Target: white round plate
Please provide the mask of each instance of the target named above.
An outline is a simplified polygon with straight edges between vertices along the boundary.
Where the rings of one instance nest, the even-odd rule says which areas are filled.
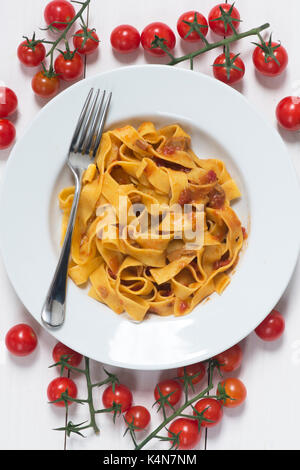
[[[214,157],[223,159],[241,188],[242,198],[233,206],[249,232],[249,237],[229,286],[220,297],[216,293],[188,315],[179,318],[151,316],[140,324],[131,323],[126,314],[118,316],[107,307],[88,297],[87,292],[68,282],[66,321],[62,328],[49,330],[57,339],[83,354],[101,362],[136,369],[167,369],[204,360],[228,348],[248,335],[274,307],[286,287],[291,276],[298,256],[300,235],[299,208],[299,189],[297,180],[284,145],[278,134],[249,104],[241,94],[212,78],[195,72],[164,66],[148,65],[137,67],[125,67],[84,80],[64,91],[42,109],[23,137],[17,143],[9,159],[1,200],[1,248],[8,274],[19,297],[31,314],[40,322],[40,313],[59,254],[59,236],[61,219],[57,201],[58,192],[66,184],[73,182],[64,164],[69,144],[78,116],[87,93],[92,86],[113,91],[113,97],[106,128],[125,123],[136,124],[146,119],[154,121],[158,126],[178,122],[192,137],[192,147],[200,158]]]

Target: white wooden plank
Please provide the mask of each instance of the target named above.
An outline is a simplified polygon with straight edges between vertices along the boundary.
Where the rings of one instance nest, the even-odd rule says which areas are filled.
[[[64,418],[65,410],[48,405],[46,392],[48,384],[58,373],[54,369],[48,370],[48,366],[52,363],[51,352],[55,341],[50,334],[38,325],[24,308],[14,292],[7,277],[2,261],[0,259],[0,306],[1,310],[0,323],[0,369],[1,373],[0,402],[0,412],[3,422],[7,423],[6,430],[0,437],[0,449],[63,449],[64,435],[51,430]],[[31,89],[31,78],[38,69],[27,69],[20,64],[16,54],[17,46],[22,40],[23,35],[30,36],[35,29],[38,37],[49,37],[48,33],[39,31],[39,27],[44,25],[43,10],[48,0],[28,0],[24,2],[13,0],[2,5],[0,39],[1,43],[0,54],[1,71],[0,76],[1,83],[13,89],[17,94],[19,101],[18,113],[13,119],[17,129],[17,138],[19,138],[46,101],[41,100],[35,97]],[[5,335],[8,329],[15,324],[25,322],[33,326],[38,335],[39,341],[37,350],[30,356],[26,358],[15,358],[6,351],[4,341]],[[11,149],[0,151],[0,179],[4,176],[6,162],[9,157]],[[52,138],[50,129],[48,138]],[[22,239],[20,234],[20,244]]]
[[[223,424],[217,428],[209,431],[207,445],[208,449],[279,448],[299,448],[292,416],[296,412],[293,399],[284,403],[286,414],[284,433],[278,433],[278,418],[275,413],[278,403],[278,393],[270,393],[274,388],[274,383],[280,383],[282,388],[296,390],[300,380],[295,373],[296,364],[291,361],[291,354],[297,355],[297,336],[300,324],[296,310],[299,303],[295,290],[286,292],[284,299],[289,299],[288,307],[281,308],[287,319],[287,331],[282,341],[272,345],[264,345],[253,333],[245,343],[245,358],[240,375],[248,387],[249,397],[245,406],[235,410],[226,410]],[[290,53],[290,66],[282,77],[272,80],[260,78],[254,71],[251,56],[253,47],[250,43],[252,39],[246,39],[232,48],[241,53],[247,67],[246,75],[243,84],[237,86],[272,124],[275,125],[275,106],[281,98],[295,90],[299,69],[295,48],[297,28],[286,24],[283,19],[279,1],[273,1],[271,9],[269,3],[256,0],[249,2],[241,0],[238,5],[243,21],[242,28],[246,30],[269,21],[274,35],[274,39],[281,39]],[[112,52],[109,40],[110,33],[114,26],[124,23],[133,24],[141,31],[145,25],[155,20],[164,21],[175,29],[177,19],[182,12],[196,7],[194,1],[179,1],[175,2],[155,0],[151,2],[128,2],[124,4],[113,1],[107,4],[104,13],[101,3],[92,3],[90,11],[90,25],[97,27],[102,42],[100,46],[100,56],[97,60],[89,59],[87,72],[88,76],[116,67],[133,64],[141,64],[147,62],[164,62],[165,59],[153,59],[143,53],[142,48],[137,55],[121,56]],[[290,150],[290,155],[299,172],[299,142],[298,135],[280,131]],[[195,61],[195,69],[212,75],[211,65],[218,52],[212,51]],[[204,0],[196,8],[207,15],[213,4],[210,0]],[[289,6],[291,14],[290,18],[297,18],[300,8],[296,1],[292,1]],[[181,41],[177,41],[176,54],[184,53],[189,48]],[[299,275],[297,271],[293,281],[296,286]],[[150,400],[150,393],[145,393],[145,401]],[[180,65],[188,67],[187,63]]]
[[[46,390],[48,383],[55,375],[54,371],[47,370],[47,365],[51,363],[51,351],[55,341],[46,331],[41,328],[25,310],[21,303],[17,298],[7,278],[1,261],[0,266],[0,279],[1,287],[0,306],[1,310],[0,325],[1,336],[0,347],[0,368],[1,376],[0,399],[0,412],[3,420],[6,424],[5,432],[1,432],[0,443],[0,449],[58,449],[63,447],[63,436],[56,435],[51,429],[56,426],[59,414],[63,415],[64,410],[51,410],[47,402]],[[10,327],[19,322],[24,322],[32,325],[38,335],[39,343],[37,348],[32,355],[24,358],[15,357],[7,352],[4,342],[5,334]]]
[[[208,430],[208,449],[241,449],[284,450],[299,449],[299,441],[297,431],[297,418],[300,412],[300,406],[296,398],[297,390],[300,384],[298,375],[300,343],[299,338],[299,318],[298,314],[300,297],[299,288],[300,268],[299,262],[294,277],[277,307],[285,316],[287,327],[285,333],[281,339],[273,343],[266,343],[262,341],[253,333],[244,341],[244,360],[241,370],[231,375],[240,377],[246,385],[248,394],[247,401],[240,408],[232,409],[224,409],[224,418],[220,427]]]
[[[299,414],[299,406],[292,393],[286,400],[287,393],[299,389],[300,381],[298,370],[299,338],[300,318],[298,314],[300,298],[298,288],[300,277],[299,264],[291,282],[278,305],[278,309],[286,316],[286,332],[280,341],[268,344],[263,342],[253,333],[244,342],[245,357],[241,371],[237,374],[244,382],[248,390],[248,401],[239,409],[225,410],[224,419],[220,427],[208,430],[208,449],[299,449],[300,445],[296,429],[296,418]],[[275,116],[275,108],[280,99],[291,94],[299,94],[299,83],[298,79],[300,70],[296,47],[296,26],[288,26],[280,7],[280,2],[272,2],[272,9],[269,2],[254,1],[250,2],[239,2],[239,9],[244,20],[243,29],[269,21],[274,40],[281,40],[288,51],[290,60],[288,68],[282,76],[275,79],[262,78],[253,69],[251,55],[251,47],[244,41],[244,47],[250,52],[243,54],[246,64],[247,70],[242,90],[252,104],[262,113],[271,124],[277,127]],[[279,129],[288,149],[289,155],[300,175],[299,155],[300,146],[298,133],[292,133]],[[299,14],[300,4],[293,0],[289,5],[290,18],[296,19]],[[266,191],[268,178],[272,177],[272,167],[266,178]],[[289,182],[282,182],[282,191]],[[256,295],[251,290],[249,285],[249,295]],[[285,223],[279,215],[279,223]],[[288,237],[280,249],[288,242]]]
[[[245,342],[245,357],[240,375],[248,390],[248,401],[239,409],[225,410],[225,417],[220,428],[208,430],[208,449],[299,449],[300,445],[297,435],[296,424],[300,404],[293,397],[293,392],[300,387],[300,378],[298,373],[299,361],[299,340],[300,318],[298,314],[300,302],[299,289],[300,272],[298,265],[290,284],[278,306],[279,310],[286,316],[286,331],[281,340],[270,344],[264,343],[253,333]],[[272,2],[272,9],[269,2],[260,2],[256,0],[251,2],[239,2],[239,8],[244,20],[243,27],[247,28],[269,20],[274,40],[281,40],[289,54],[289,67],[282,76],[274,79],[262,78],[253,70],[251,56],[251,47],[248,46],[249,52],[245,56],[247,71],[244,82],[243,92],[252,104],[263,113],[268,121],[276,127],[275,108],[280,99],[291,94],[299,94],[299,79],[300,69],[296,46],[296,19],[300,11],[300,4],[295,1],[289,2],[289,16],[295,25],[289,26],[282,13],[279,2]],[[300,150],[299,133],[292,133],[279,129],[289,151],[290,157],[300,175]],[[272,168],[266,178],[266,191],[268,178],[272,175]],[[283,181],[281,190],[289,183]],[[279,223],[286,223],[279,215]],[[279,249],[283,249],[284,243],[288,243],[288,238]],[[248,295],[256,295],[250,291]],[[285,399],[288,393],[290,399]]]

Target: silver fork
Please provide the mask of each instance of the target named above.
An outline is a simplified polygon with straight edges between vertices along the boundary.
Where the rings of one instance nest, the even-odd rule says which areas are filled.
[[[66,288],[71,242],[81,190],[82,180],[83,173],[92,162],[96,155],[101,139],[106,116],[111,99],[112,94],[109,92],[106,98],[106,91],[100,92],[99,88],[95,93],[92,87],[87,97],[80,115],[71,143],[68,154],[67,163],[75,178],[75,192],[67,229],[63,245],[57,267],[44,303],[41,314],[42,321],[48,326],[54,327],[58,327],[63,324],[65,317]]]

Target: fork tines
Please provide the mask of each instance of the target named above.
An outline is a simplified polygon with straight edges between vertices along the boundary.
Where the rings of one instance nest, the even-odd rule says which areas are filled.
[[[80,115],[70,146],[70,152],[78,153],[91,156],[91,159],[95,157],[99,146],[102,135],[105,119],[112,96],[111,92],[107,93],[104,89],[101,93],[99,89],[95,90],[92,87],[87,97]]]

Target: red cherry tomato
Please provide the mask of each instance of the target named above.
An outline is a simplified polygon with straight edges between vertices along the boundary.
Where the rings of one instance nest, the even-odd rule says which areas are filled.
[[[83,29],[78,30],[73,37],[73,43],[75,48],[79,53],[84,55],[88,55],[92,53],[98,48],[99,44],[99,38],[95,30],[89,29],[87,27],[86,31]]]
[[[32,327],[26,324],[21,323],[16,325],[9,330],[6,335],[5,341],[7,349],[15,356],[26,356],[32,353],[35,349],[37,345],[37,337]]]
[[[279,123],[282,127],[288,130],[295,131],[300,130],[300,97],[288,96],[280,101],[276,109],[276,116]]]
[[[252,58],[256,69],[262,74],[270,77],[279,75],[284,71],[287,66],[288,62],[288,55],[286,49],[282,46],[275,42],[270,43],[272,44],[266,46],[266,50],[260,46],[257,46],[254,50]],[[273,58],[268,55],[268,49],[272,49],[274,48],[273,53],[277,61],[277,63]]]
[[[131,424],[131,423],[139,429],[135,429],[135,431],[138,431],[146,428],[148,425],[150,421],[151,417],[149,412],[145,407],[141,406],[133,406],[126,412],[125,417],[126,421]]]
[[[83,73],[84,67],[84,63],[82,58],[76,51],[72,58],[68,55],[65,56],[61,53],[56,59],[54,65],[55,71],[59,76],[62,79],[66,81],[72,81],[77,79],[81,77]],[[67,54],[66,52],[63,54]]]
[[[185,367],[182,367],[177,370],[177,375],[182,383],[185,381],[183,379],[184,375],[184,371],[187,376],[191,377],[195,376],[192,380],[192,384],[196,384],[202,380],[205,375],[206,370],[204,365],[201,363],[197,363],[195,364],[189,365]]]
[[[49,77],[45,75],[44,71],[40,71],[33,77],[32,82],[32,88],[35,93],[39,96],[47,98],[53,97],[58,91],[59,89],[59,78],[56,76]]]
[[[230,397],[222,401],[224,406],[230,408],[234,408],[242,404],[245,400],[247,395],[247,391],[242,381],[236,378],[229,378],[221,382],[221,386],[225,388],[225,393]],[[220,395],[219,391],[217,391],[217,395]]]
[[[68,1],[64,0],[52,0],[46,7],[44,13],[44,17],[47,25],[52,24],[53,27],[59,30],[63,30],[67,27],[69,22],[73,19],[76,13],[74,8],[72,4]]]
[[[0,118],[8,117],[16,111],[18,104],[18,100],[16,94],[9,88],[2,86],[0,86]]]
[[[113,48],[118,52],[123,54],[135,51],[139,47],[140,43],[140,35],[137,29],[133,26],[126,24],[118,26],[112,31],[110,38],[111,44]]]
[[[242,360],[243,355],[241,347],[238,344],[219,354],[214,357],[219,363],[221,366],[220,365],[220,370],[224,372],[232,372],[236,370],[240,367]]]
[[[66,361],[72,366],[77,367],[80,363],[82,359],[82,355],[73,350],[62,343],[58,342],[54,347],[52,353],[53,359],[55,363],[59,362],[62,356],[68,356],[68,360]]]
[[[179,445],[178,449],[184,450],[193,449],[199,443],[201,436],[201,430],[202,429],[198,430],[198,424],[195,420],[191,419],[183,418],[179,418],[174,421],[170,424],[168,436],[172,438],[173,434],[179,435]]]
[[[6,149],[6,148],[10,147],[13,142],[15,138],[16,133],[14,125],[8,120],[6,119],[0,119],[0,150]]]
[[[225,13],[230,14],[233,21],[233,25],[236,30],[238,30],[240,22],[237,20],[240,20],[240,15],[238,11],[235,7],[230,4],[226,3],[221,4],[217,5],[210,11],[208,19],[209,21],[209,25],[213,32],[218,35],[223,36],[230,36],[233,32],[230,24],[225,25],[224,21],[222,19],[222,14],[221,7]],[[230,12],[231,9],[231,14]]]
[[[229,57],[230,57],[229,61],[226,59],[226,55],[223,53],[217,57],[214,62],[213,71],[215,78],[225,83],[230,84],[236,83],[242,79],[244,75],[245,71],[245,66],[243,61],[240,57],[236,57],[235,53],[230,53]],[[231,68],[229,62],[233,65],[239,69]],[[228,63],[228,69],[229,73],[227,70],[226,63]]]
[[[172,50],[175,46],[176,42],[176,38],[173,32],[169,26],[161,22],[154,22],[145,27],[141,35],[141,43],[144,49],[154,55],[161,56],[167,55],[165,51],[158,47],[152,48],[152,43],[156,36],[164,40],[164,43],[168,50]]]
[[[204,410],[203,417],[213,422],[202,421],[201,426],[209,428],[214,426],[218,424],[221,420],[223,415],[223,411],[221,403],[217,400],[212,398],[204,398],[197,402],[194,408],[201,414]],[[197,414],[194,410],[193,414],[196,416]]]
[[[168,398],[169,403],[173,406],[180,400],[182,394],[182,390],[180,385],[174,380],[166,380],[161,382],[155,387],[154,394],[155,400],[159,400],[160,396],[160,394],[164,396],[171,394]]]
[[[104,390],[102,397],[103,404],[105,408],[111,408],[114,403],[121,405],[121,412],[125,412],[131,407],[132,401],[132,394],[128,387],[124,385],[120,384],[115,384],[115,392],[111,385]]]
[[[32,39],[32,41],[26,40],[21,43],[18,47],[17,52],[20,62],[24,65],[28,67],[34,67],[40,64],[45,58],[46,54],[46,50],[43,44]]]
[[[181,38],[187,41],[192,42],[196,42],[202,39],[198,33],[196,28],[192,25],[188,25],[187,23],[191,23],[195,22],[195,16],[196,14],[196,19],[199,26],[198,27],[204,36],[206,36],[208,32],[208,23],[205,17],[200,13],[193,10],[182,14],[179,18],[177,24],[177,31]],[[188,32],[192,29],[191,33]]]
[[[285,321],[283,317],[277,310],[273,310],[265,319],[255,330],[256,334],[263,340],[268,342],[276,340],[281,337],[284,331],[285,327]]]
[[[48,386],[47,391],[48,400],[51,402],[59,399],[63,393],[67,391],[68,395],[72,398],[77,398],[77,387],[73,380],[66,377],[58,377],[50,382]],[[53,404],[56,406],[62,407],[66,406],[65,405],[63,400]],[[68,400],[68,405],[72,404],[72,401]]]

